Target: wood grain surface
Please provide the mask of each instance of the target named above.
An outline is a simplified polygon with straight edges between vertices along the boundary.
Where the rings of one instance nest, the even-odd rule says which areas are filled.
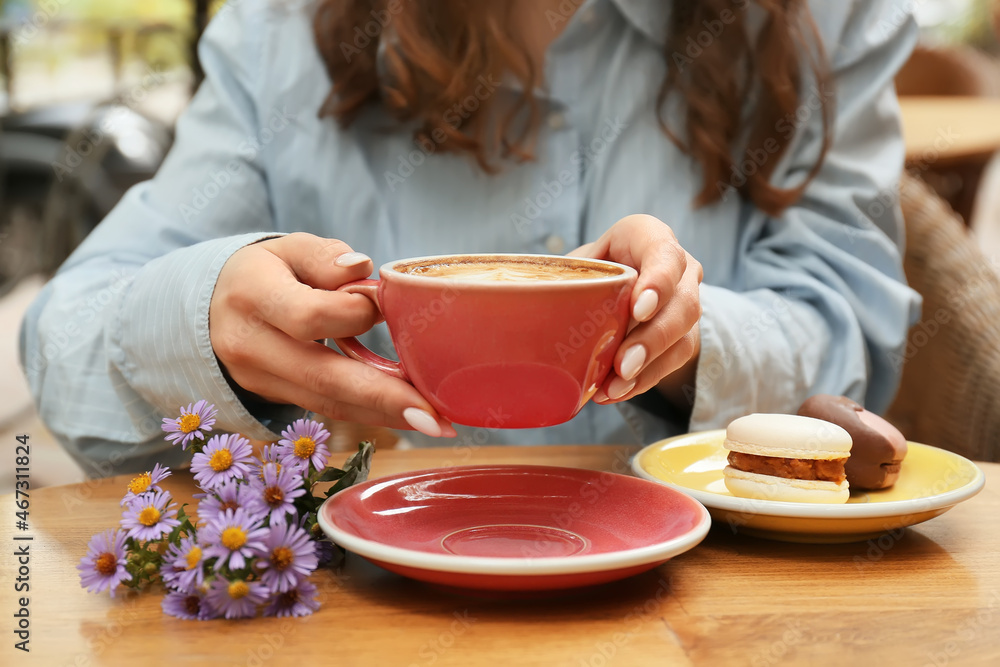
[[[653,571],[595,589],[533,599],[486,599],[456,595],[391,574],[350,554],[341,570],[315,573],[323,605],[315,615],[299,619],[262,618],[240,621],[182,621],[161,613],[161,592],[90,595],[80,588],[76,566],[92,533],[116,525],[127,478],[115,478],[31,492],[30,530],[16,535],[30,535],[30,655],[14,649],[15,574],[13,496],[2,496],[0,506],[7,511],[0,532],[4,552],[0,599],[1,664],[78,665],[200,664],[213,665],[543,665],[547,666],[666,665],[972,665],[1000,664],[1000,464],[981,464],[988,477],[983,493],[930,522],[868,542],[842,545],[785,544],[736,535],[726,526],[715,526],[702,544]],[[546,446],[542,447],[486,447],[378,451],[374,458],[373,477],[409,470],[472,463],[531,463],[623,471],[633,448],[609,446]],[[189,475],[179,472],[164,484],[181,500],[189,500],[194,487]]]
[[[933,164],[978,157],[984,157],[1000,150],[1000,99],[983,97],[919,96],[905,96],[900,98],[904,139],[907,162],[911,164]]]

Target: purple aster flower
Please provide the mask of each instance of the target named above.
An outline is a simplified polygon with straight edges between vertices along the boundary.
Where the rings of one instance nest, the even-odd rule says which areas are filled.
[[[116,586],[125,581],[131,581],[132,577],[127,571],[126,566],[125,533],[120,530],[109,530],[93,536],[88,545],[87,553],[81,560],[77,567],[80,573],[81,585],[91,592],[98,593],[105,589],[109,590],[110,596],[114,598]]]
[[[282,437],[279,441],[279,449],[281,453],[281,462],[287,466],[299,462],[311,462],[315,470],[323,470],[326,466],[330,453],[325,444],[330,434],[321,424],[313,420],[298,419],[290,427],[281,432]]]
[[[249,485],[235,479],[230,481],[223,482],[204,494],[196,494],[200,499],[197,511],[198,517],[205,522],[228,509],[234,510],[243,507],[249,507],[253,498],[253,492]]]
[[[168,467],[156,463],[151,471],[144,472],[135,477],[129,482],[127,492],[120,503],[123,507],[137,497],[148,492],[161,490],[158,483],[172,474]]]
[[[327,539],[321,539],[315,541],[317,557],[319,566],[323,566],[332,565],[336,567],[343,558],[343,552],[335,545]]]
[[[194,537],[189,536],[184,538],[177,544],[171,545],[165,554],[161,574],[166,585],[180,592],[191,593],[204,583],[204,557],[203,550]]]
[[[303,479],[299,470],[288,466],[281,468],[279,463],[265,463],[262,469],[262,478],[252,477],[250,481],[250,487],[252,491],[252,500],[250,506],[255,512],[268,515],[271,522],[278,521],[286,515],[295,515],[296,511],[293,503],[294,499],[305,494],[303,486]]]
[[[218,612],[200,591],[195,590],[188,592],[170,592],[164,598],[161,604],[162,611],[168,615],[187,620],[206,620],[218,617]]]
[[[239,434],[215,435],[209,439],[203,451],[193,456],[191,466],[196,481],[204,490],[210,490],[224,481],[245,477],[250,471],[250,464],[253,458],[252,449],[249,440]]]
[[[277,617],[310,615],[320,607],[317,597],[317,586],[305,579],[299,582],[298,586],[282,593],[277,593],[273,595],[263,611],[264,616],[277,616]]]
[[[230,581],[218,576],[212,583],[207,596],[209,603],[228,619],[235,618],[249,618],[255,615],[257,606],[266,600],[268,591],[266,587],[259,581],[247,581],[240,579]]]
[[[175,518],[177,514],[176,504],[170,503],[171,495],[166,491],[157,491],[138,496],[129,503],[122,515],[121,527],[126,530],[128,537],[145,541],[158,540],[181,523]]]
[[[161,429],[167,433],[165,439],[174,444],[180,443],[183,450],[195,438],[204,439],[206,433],[212,430],[217,410],[213,404],[208,404],[205,400],[201,400],[196,403],[180,408],[181,415],[176,419],[163,418]]]
[[[245,567],[249,558],[256,552],[265,548],[263,540],[268,535],[268,529],[261,526],[264,516],[250,514],[244,507],[234,510],[228,510],[209,520],[207,526],[201,531],[204,543],[209,545],[203,551],[203,558],[219,557],[214,566],[216,571],[227,564],[232,569],[240,569]]]
[[[299,581],[308,576],[319,565],[314,542],[305,530],[293,524],[279,522],[270,526],[261,547],[254,550],[259,559],[254,564],[261,572],[261,581],[273,592],[285,592],[295,587]]]
[[[263,447],[261,453],[259,465],[255,465],[255,474],[262,479],[263,467],[269,463],[275,463],[279,472],[286,467],[291,469],[297,470],[300,475],[305,475],[308,462],[297,458],[293,460],[290,459],[288,464],[282,464],[283,451],[282,447],[276,443],[272,443]]]

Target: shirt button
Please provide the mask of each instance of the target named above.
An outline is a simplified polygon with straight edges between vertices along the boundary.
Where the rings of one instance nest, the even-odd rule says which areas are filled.
[[[550,254],[562,254],[565,249],[565,240],[561,237],[557,235],[551,235],[546,238],[545,245]]]
[[[551,129],[558,130],[564,127],[566,123],[565,115],[560,112],[554,112],[548,115],[548,124]]]

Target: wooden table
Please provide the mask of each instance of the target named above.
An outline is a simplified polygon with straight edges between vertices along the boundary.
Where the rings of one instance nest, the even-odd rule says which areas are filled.
[[[936,163],[976,157],[986,157],[1000,150],[1000,98],[948,96],[902,96],[900,100],[904,138],[907,161]]]
[[[902,96],[900,100],[907,169],[924,180],[971,226],[980,184],[984,172],[993,154],[1000,150],[1000,99],[979,97],[941,96]]]
[[[342,570],[315,573],[323,607],[307,618],[201,622],[177,620],[160,613],[161,594],[92,595],[80,589],[75,567],[92,532],[116,525],[125,477],[39,490],[31,494],[31,655],[12,649],[12,546],[13,502],[8,494],[0,502],[7,512],[0,535],[3,542],[0,663],[12,665],[165,664],[164,660],[185,658],[183,664],[240,665],[543,665],[547,666],[662,665],[983,665],[1000,663],[1000,464],[981,464],[988,478],[984,492],[944,515],[900,534],[865,543],[841,545],[786,544],[733,535],[726,525],[714,527],[702,545],[649,573],[592,590],[549,599],[493,600],[457,596],[393,575],[350,554]],[[611,446],[555,446],[547,447],[381,451],[375,454],[373,476],[446,464],[526,462],[618,470],[635,449]],[[188,499],[194,487],[186,474],[177,474],[167,484],[177,498]]]

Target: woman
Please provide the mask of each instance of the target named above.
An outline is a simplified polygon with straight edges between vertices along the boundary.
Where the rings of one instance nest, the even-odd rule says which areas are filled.
[[[843,393],[882,411],[894,396],[900,369],[892,362],[917,314],[918,298],[904,283],[900,260],[901,228],[894,194],[903,154],[892,79],[913,46],[916,31],[906,13],[887,0],[859,3],[747,0],[561,0],[472,3],[456,0],[323,0],[313,3],[245,0],[225,6],[207,31],[199,50],[207,78],[178,125],[177,144],[154,180],[135,187],[48,284],[24,320],[21,353],[42,416],[75,457],[104,474],[142,467],[163,455],[159,418],[200,397],[219,406],[217,427],[268,440],[306,407],[329,417],[414,430],[410,438],[423,443],[458,432],[461,444],[620,441],[719,426],[748,411],[792,411],[812,392]],[[570,252],[631,264],[641,276],[632,297],[635,325],[618,351],[614,372],[593,401],[569,424],[531,431],[452,429],[412,387],[339,355],[314,340],[365,333],[377,317],[365,297],[329,291],[391,259],[444,252]],[[388,345],[385,331],[373,330],[374,347]]]

